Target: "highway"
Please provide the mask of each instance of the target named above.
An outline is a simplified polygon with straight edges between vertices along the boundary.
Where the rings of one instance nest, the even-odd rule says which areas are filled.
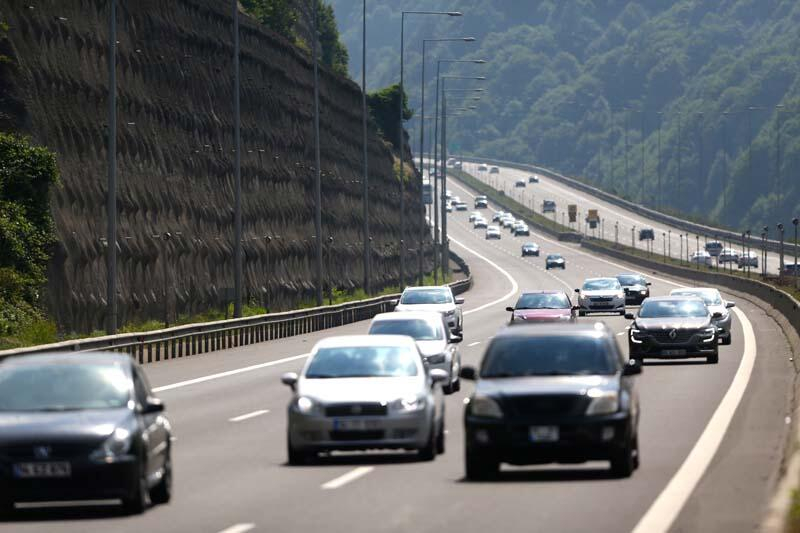
[[[665,253],[675,258],[680,258],[682,249],[685,261],[687,256],[686,248],[687,243],[684,231],[624,210],[617,206],[566,186],[559,182],[536,173],[540,180],[538,184],[528,184],[528,178],[532,173],[507,167],[499,167],[500,172],[496,174],[478,170],[479,164],[463,162],[463,170],[482,181],[507,194],[528,207],[535,206],[536,212],[541,213],[543,200],[555,200],[557,208],[556,217],[557,222],[567,221],[567,204],[576,204],[580,215],[580,231],[600,238],[602,227],[595,230],[588,229],[584,221],[588,209],[597,209],[601,218],[605,220],[604,239],[614,240],[615,224],[618,224],[618,234],[619,242],[630,246],[633,242],[637,247],[644,248],[645,243],[638,240],[638,230],[642,228],[654,228],[656,238],[652,245],[652,252],[660,255]],[[752,228],[750,247],[759,257],[759,268],[752,268],[751,272],[754,276],[761,272],[760,228]],[[707,240],[713,240],[713,235],[700,235],[699,242],[694,233],[689,233],[689,255],[696,250],[698,242],[702,251]],[[770,273],[777,274],[779,269],[779,253],[768,252],[767,268]],[[741,238],[734,242],[724,241],[724,247],[730,247],[740,252],[742,248]],[[770,228],[770,239],[777,239],[777,230],[774,226]],[[518,180],[525,180],[526,188],[517,188],[514,183]],[[787,254],[784,259],[787,264],[794,262],[794,256]],[[789,240],[793,238],[790,227],[784,236]],[[635,239],[631,240],[631,229],[634,229]],[[572,227],[577,230],[578,224],[573,222]],[[736,265],[732,265],[735,272],[737,269]],[[548,212],[547,217],[554,216]]]
[[[285,464],[285,409],[291,393],[279,380],[280,373],[299,370],[314,342],[324,336],[366,332],[367,321],[318,333],[145,366],[145,370],[165,405],[174,430],[175,493],[172,502],[132,517],[119,515],[114,508],[75,508],[67,510],[24,510],[13,523],[0,524],[0,532],[228,532],[484,532],[488,530],[562,532],[685,531],[752,531],[757,527],[779,469],[785,437],[791,377],[788,346],[776,324],[751,302],[728,294],[737,303],[732,345],[721,347],[719,364],[668,362],[647,364],[639,381],[642,412],[640,435],[642,466],[630,479],[610,479],[605,463],[505,469],[498,481],[470,484],[463,479],[462,401],[473,389],[469,382],[447,400],[447,452],[431,463],[417,462],[413,454],[341,454],[312,466],[290,467]],[[488,341],[509,318],[505,309],[522,289],[561,288],[570,291],[588,277],[637,270],[630,266],[590,255],[573,244],[561,244],[541,235],[513,238],[505,230],[500,241],[484,241],[483,230],[473,231],[465,212],[455,212],[448,220],[452,248],[471,265],[475,287],[466,293],[464,341],[461,346],[463,364],[477,364]],[[540,243],[543,253],[561,252],[567,259],[567,271],[545,272],[544,257],[520,258],[520,244],[528,239]],[[626,319],[616,316],[594,316],[580,320],[603,320],[615,331],[625,351]],[[648,272],[654,294],[665,294],[683,282]],[[451,180],[447,186],[469,203],[470,192]],[[502,170],[502,179],[512,180],[511,171]],[[556,187],[544,179],[541,188]]]

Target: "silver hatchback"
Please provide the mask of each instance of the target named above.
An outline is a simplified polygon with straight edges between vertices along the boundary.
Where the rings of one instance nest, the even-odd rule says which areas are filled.
[[[282,382],[292,388],[293,394],[288,407],[287,446],[289,464],[305,464],[316,458],[318,453],[336,450],[400,449],[417,450],[422,460],[433,460],[436,454],[444,452],[444,407],[440,384],[449,380],[448,374],[442,370],[426,368],[415,341],[407,336],[385,335],[359,335],[327,338],[317,343],[300,374],[288,373],[282,376]]]

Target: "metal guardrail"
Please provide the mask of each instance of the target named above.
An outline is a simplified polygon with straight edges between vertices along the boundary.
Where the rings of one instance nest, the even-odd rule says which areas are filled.
[[[75,340],[10,350],[0,351],[0,360],[7,356],[42,353],[107,351],[125,352],[142,364],[184,357],[309,333],[369,319],[379,313],[390,311],[393,307],[392,300],[396,300],[400,295],[396,294],[336,305],[197,324],[186,325],[148,332],[122,334]],[[471,287],[472,279],[465,263],[458,257],[457,262],[469,277],[449,284],[455,294],[461,294]]]

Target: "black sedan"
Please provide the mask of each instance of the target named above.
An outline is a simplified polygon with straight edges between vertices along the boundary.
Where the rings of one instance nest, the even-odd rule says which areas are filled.
[[[615,276],[625,292],[626,304],[639,305],[650,296],[650,289],[651,283],[646,281],[643,276],[636,274],[622,274]]]
[[[527,242],[522,245],[521,250],[521,256],[523,257],[530,256],[534,256],[538,257],[540,254],[540,249],[538,245],[531,242]]]
[[[566,263],[564,257],[560,254],[556,253],[547,255],[545,263],[546,270],[553,268],[560,268],[564,271],[566,267]]]
[[[170,425],[164,414],[164,404],[153,395],[143,371],[125,354],[73,354],[11,356],[0,363],[0,510],[6,515],[14,510],[13,503],[119,499],[128,513],[142,513],[150,503],[167,503],[171,498],[172,475]]]
[[[620,477],[629,477],[639,463],[638,442],[639,403],[634,381],[629,377],[642,371],[640,362],[627,360],[618,348],[613,333],[604,326],[593,324],[571,324],[507,328],[493,338],[483,358],[479,372],[468,366],[462,368],[462,379],[477,379],[475,390],[465,407],[465,465],[467,479],[486,479],[496,475],[501,462],[517,465],[554,463],[576,463],[594,460],[609,460],[613,474]]]
[[[649,298],[643,302],[636,317],[629,313],[624,316],[629,319],[635,319],[628,330],[629,357],[640,361],[646,358],[665,358],[680,359],[694,357],[702,357],[712,364],[718,363],[718,331],[713,321],[722,317],[721,313],[711,313],[701,298],[690,296],[666,296]]]

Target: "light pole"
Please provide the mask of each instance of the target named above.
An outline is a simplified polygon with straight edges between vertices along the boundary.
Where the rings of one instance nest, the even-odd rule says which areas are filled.
[[[781,214],[782,206],[781,171],[781,134],[782,124],[781,111],[784,107],[783,105],[779,104],[775,106],[776,112],[776,179],[775,183],[776,201],[777,203],[776,210],[779,215]],[[783,268],[783,260],[781,260],[781,272]]]
[[[106,255],[107,269],[107,303],[106,334],[111,335],[116,334],[117,324],[117,304],[116,275],[117,257],[116,234],[117,211],[116,200],[116,137],[117,133],[116,112],[116,0],[110,0],[108,52],[108,77],[109,89],[107,156],[108,160],[107,189],[107,237]]]
[[[671,229],[669,229],[667,233],[668,233],[667,244],[667,254],[671,259]]]
[[[235,230],[234,241],[234,261],[235,265],[234,280],[234,318],[242,317],[242,276],[243,260],[242,237],[241,166],[241,134],[240,93],[240,46],[238,0],[233,0],[232,5],[233,10],[234,66],[234,136],[235,150],[234,225]]]
[[[315,178],[315,228],[316,250],[316,276],[317,280],[316,294],[317,306],[323,306],[323,287],[324,283],[323,270],[323,247],[321,221],[322,202],[321,197],[321,167],[319,118],[318,54],[317,50],[319,37],[318,28],[318,4],[317,0],[312,0],[312,15],[313,19],[312,24],[313,37],[312,48],[312,54],[314,86],[314,122]]]
[[[666,232],[662,232],[662,236],[663,250],[664,261],[666,262],[667,256],[666,234]]]
[[[679,234],[680,242],[680,263],[682,266],[683,262],[683,233]]]
[[[365,293],[371,295],[371,286],[370,282],[371,278],[371,240],[369,230],[369,199],[368,156],[368,133],[366,87],[366,0],[363,0],[362,5],[362,124],[363,158],[362,196],[363,226],[363,282]]]
[[[699,271],[700,267],[700,263],[699,246],[699,235],[696,235],[696,255],[698,260],[697,261],[697,268]]]
[[[746,261],[745,261],[747,277],[750,278],[750,246],[751,230],[749,229],[745,231],[747,239],[746,240],[747,253],[746,251]]]
[[[792,218],[792,223],[794,226],[794,269],[793,271],[795,279],[795,288],[798,289],[798,223],[800,220],[796,217]]]
[[[399,166],[400,210],[400,230],[401,242],[405,237],[405,205],[404,166],[404,122],[405,118],[404,63],[404,37],[405,19],[406,15],[433,15],[462,16],[462,13],[454,11],[445,12],[441,11],[401,11],[400,68],[399,97],[399,122],[398,126],[399,134]],[[405,247],[403,246],[400,251],[400,287],[401,291],[405,285]]]
[[[780,233],[779,256],[779,278],[782,274],[785,266],[784,261],[784,225],[778,222],[777,227]]]
[[[763,276],[766,277],[768,272],[767,265],[767,242],[769,238],[769,226],[765,225],[763,228],[763,258],[764,256],[763,265]]]

